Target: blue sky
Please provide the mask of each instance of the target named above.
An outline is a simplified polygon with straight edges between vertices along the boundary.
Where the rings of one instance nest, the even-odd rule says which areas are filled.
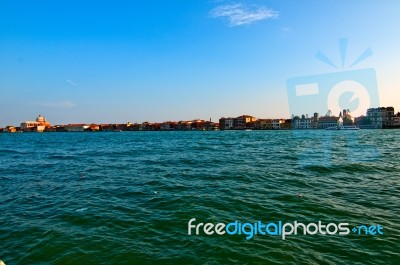
[[[184,0],[166,1],[10,1],[0,0],[0,126],[17,125],[22,121],[34,119],[38,114],[45,115],[52,124],[83,122],[131,122],[204,119],[250,114],[260,118],[290,117],[286,82],[288,78],[348,70],[348,65],[369,47],[374,55],[350,69],[372,68],[376,69],[381,106],[392,105],[400,112],[400,15],[400,1],[283,1],[190,1]],[[338,42],[341,37],[349,39],[345,68],[336,69],[316,59],[315,54],[320,50],[336,64],[342,66]]]

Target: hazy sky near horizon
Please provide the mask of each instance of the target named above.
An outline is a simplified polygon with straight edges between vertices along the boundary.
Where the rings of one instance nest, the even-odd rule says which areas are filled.
[[[290,117],[286,80],[293,77],[348,71],[351,64],[369,47],[372,55],[350,69],[374,68],[376,72],[381,106],[393,106],[400,112],[400,1],[343,0],[311,1],[262,0],[246,1],[189,1],[185,0],[143,1],[10,1],[0,0],[0,126],[17,125],[22,121],[35,119],[38,114],[45,115],[52,124],[83,122],[131,122],[202,119],[249,114],[261,118]],[[343,67],[338,42],[339,38],[348,38],[347,52]],[[323,52],[338,68],[333,67],[315,58],[318,51]]]

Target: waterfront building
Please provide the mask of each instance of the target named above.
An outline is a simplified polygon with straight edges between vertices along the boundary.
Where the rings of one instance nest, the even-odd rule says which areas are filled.
[[[160,130],[173,130],[177,127],[177,123],[176,122],[168,121],[166,122],[164,122],[160,124]]]
[[[82,132],[87,130],[90,126],[91,125],[83,124],[69,124],[65,126],[65,130],[68,132]]]
[[[265,130],[272,129],[272,119],[257,119],[259,120],[255,121],[255,125],[254,128],[256,129]]]
[[[365,116],[362,115],[362,116],[354,118],[354,125],[359,128],[362,129],[371,129],[375,128],[371,125],[371,122],[369,118]]]
[[[219,124],[217,123],[212,122],[211,119],[210,120],[205,122],[205,130],[218,130],[219,128]]]
[[[112,124],[101,124],[99,127],[100,130],[103,131],[114,131],[114,125]]]
[[[319,113],[314,113],[314,114],[311,121],[311,126],[313,129],[317,129],[318,127]]]
[[[311,129],[312,127],[312,125],[311,118],[303,114],[301,118],[298,116],[293,117],[292,120],[291,124],[293,129]]]
[[[101,125],[91,124],[89,129],[88,127],[89,132],[90,131],[133,131],[135,130],[134,127],[136,125],[129,122],[125,124],[99,124]],[[98,125],[98,129],[97,127]]]
[[[125,124],[126,123],[122,124],[114,124],[113,128],[115,129],[112,131],[127,131],[128,125],[129,124]]]
[[[240,130],[241,129],[246,129],[248,123],[254,122],[258,119],[254,117],[249,115],[243,115],[238,117],[237,117],[233,119],[233,125],[234,129]]]
[[[190,125],[190,128],[193,130],[215,130],[217,129],[215,123],[211,121],[211,119],[208,121],[197,119],[195,121],[194,119]]]
[[[361,123],[365,120],[367,119],[367,117],[363,115],[359,117],[357,117],[354,119],[354,123],[355,125],[359,125]]]
[[[382,116],[381,113],[380,108],[371,108],[367,110],[367,116],[371,123],[371,126],[374,128],[382,128],[383,126]]]
[[[226,118],[224,117],[219,119],[220,129],[223,130],[233,130],[231,129],[240,130],[249,128],[254,127],[253,121],[254,123],[258,119],[254,117],[249,115],[244,115],[234,118],[230,118],[232,117]]]
[[[66,132],[65,127],[64,125],[56,125],[52,126],[48,128],[47,127],[45,131],[48,132]]]
[[[281,129],[281,125],[285,123],[286,120],[284,119],[273,119],[272,122],[272,129]]]
[[[398,112],[395,116],[394,114],[393,123],[393,127],[398,128],[400,128],[400,112]]]
[[[330,116],[323,116],[325,117],[320,117],[318,121],[318,128],[321,129],[325,129],[333,127],[338,127],[342,125],[343,125],[343,121],[342,117]]]
[[[190,129],[195,130],[205,130],[206,125],[206,121],[204,120],[199,119],[195,119],[195,121],[194,119],[190,125]]]
[[[131,130],[136,131],[141,131],[142,129],[142,124],[135,123],[131,128]]]
[[[223,117],[219,119],[220,129],[221,130],[230,130],[234,129],[234,118],[225,118]]]
[[[158,123],[153,123],[147,122],[143,122],[141,125],[141,130],[146,131],[151,131],[160,130],[160,125],[162,124]]]
[[[127,122],[125,126],[125,131],[133,131],[134,129],[134,124],[130,122]]]
[[[394,126],[394,108],[392,107],[382,107],[378,108],[369,108],[367,111],[367,116],[370,120],[371,121],[371,125],[375,128],[389,128]]]
[[[390,128],[394,126],[394,108],[392,107],[386,107],[382,114],[383,114],[383,127],[386,128]]]
[[[88,130],[93,131],[99,131],[100,130],[100,126],[96,124],[90,124]]]
[[[251,121],[253,122],[248,122],[245,127],[247,129],[252,129],[250,130],[257,129],[256,127],[257,125],[257,121]]]
[[[26,121],[21,123],[20,128],[21,126],[21,131],[28,132],[42,132],[51,127],[51,125],[50,123],[46,121],[46,118],[40,115],[39,115],[36,120],[37,121]]]
[[[176,129],[179,130],[191,130],[191,127],[192,121],[179,121],[177,124]]]
[[[280,124],[280,129],[288,130],[292,128],[292,119],[285,119],[283,123]]]
[[[17,127],[11,126],[5,126],[7,127],[3,128],[3,132],[8,133],[14,133],[18,131],[19,131]]]

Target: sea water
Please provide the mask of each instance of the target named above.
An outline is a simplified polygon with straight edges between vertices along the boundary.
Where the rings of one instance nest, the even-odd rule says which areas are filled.
[[[400,234],[400,130],[308,131],[211,131],[153,132],[31,133],[0,134],[0,259],[7,264],[282,264],[399,264]],[[263,222],[300,222],[349,223],[350,227],[358,225],[379,225],[383,227],[383,234],[370,235],[354,233],[347,235],[290,235],[284,240],[279,236],[257,234],[247,241],[245,235],[188,234],[188,221],[196,217],[196,223]]]

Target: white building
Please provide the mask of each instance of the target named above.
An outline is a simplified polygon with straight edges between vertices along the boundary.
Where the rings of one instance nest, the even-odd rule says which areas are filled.
[[[307,117],[304,115],[302,115],[302,117],[295,116],[292,120],[292,128],[295,129],[311,129],[312,127],[312,125],[311,118]]]
[[[284,119],[273,119],[272,122],[272,129],[281,129],[281,125],[286,122],[285,121]]]
[[[51,127],[51,125],[50,123],[46,121],[46,118],[40,115],[39,115],[36,120],[37,121],[26,121],[21,123],[20,125],[21,131],[25,131],[25,132],[29,131],[33,131],[42,132],[47,128]]]
[[[221,118],[219,121],[220,125],[220,129],[225,130],[229,130],[234,129],[234,118]]]

